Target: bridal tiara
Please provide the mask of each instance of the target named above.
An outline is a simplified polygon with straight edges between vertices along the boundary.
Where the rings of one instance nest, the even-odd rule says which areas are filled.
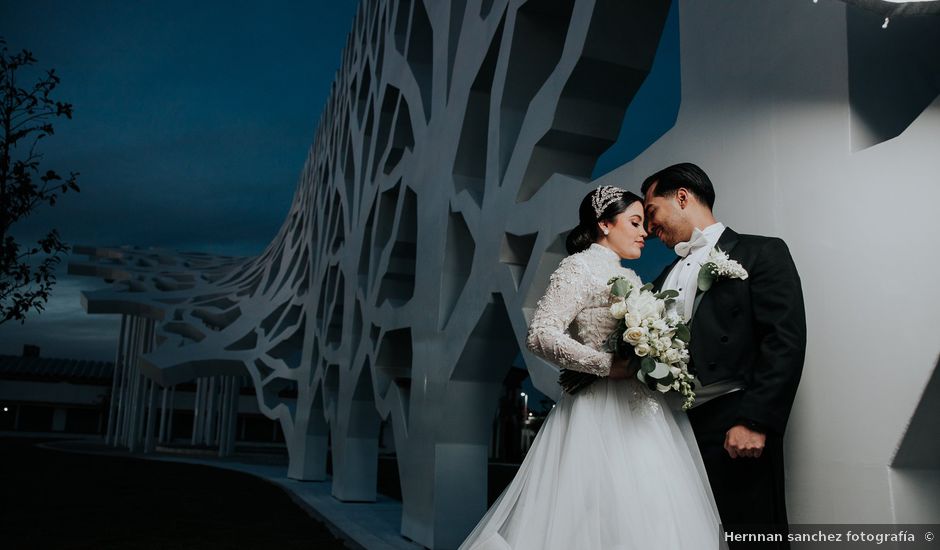
[[[595,212],[595,217],[599,218],[609,205],[622,198],[626,190],[613,186],[599,186],[593,193],[591,201]]]

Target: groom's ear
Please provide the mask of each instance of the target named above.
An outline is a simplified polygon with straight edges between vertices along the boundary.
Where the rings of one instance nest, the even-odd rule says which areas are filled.
[[[675,198],[680,208],[683,209],[689,206],[690,202],[691,194],[686,188],[681,187],[676,190]]]

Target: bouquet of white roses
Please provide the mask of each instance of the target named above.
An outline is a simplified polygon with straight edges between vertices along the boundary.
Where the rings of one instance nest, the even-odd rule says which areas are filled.
[[[677,291],[669,290],[654,294],[650,283],[636,290],[623,276],[609,279],[611,301],[610,314],[620,322],[607,339],[605,348],[621,357],[635,356],[640,358],[640,365],[636,377],[652,389],[662,392],[676,391],[685,397],[682,409],[688,409],[694,400],[692,385],[693,378],[687,367],[689,358],[688,345],[690,337],[689,328],[668,308],[678,295]],[[574,371],[564,371],[559,381],[568,393],[575,393],[598,378]]]
[[[650,283],[636,290],[625,278],[615,277],[610,280],[612,302],[610,309],[612,316],[620,320],[617,329],[608,337],[607,344],[608,349],[623,356],[630,352],[642,359],[636,377],[653,389],[662,392],[676,391],[684,396],[683,410],[689,409],[695,398],[692,386],[693,377],[688,371],[690,333],[688,328],[669,307],[679,294],[673,289],[654,294]]]

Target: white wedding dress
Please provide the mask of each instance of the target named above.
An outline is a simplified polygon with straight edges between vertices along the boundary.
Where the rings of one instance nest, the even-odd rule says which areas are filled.
[[[459,549],[488,550],[558,549],[705,550],[719,548],[719,519],[701,457],[685,413],[673,411],[662,394],[651,391],[635,380],[608,380],[612,355],[601,350],[605,339],[618,323],[608,312],[608,279],[619,274],[640,286],[639,277],[631,270],[621,267],[617,253],[597,243],[564,259],[551,277],[549,287],[539,302],[528,332],[527,345],[532,351],[559,366],[605,376],[574,396],[565,394],[548,415],[512,482],[481,520]]]

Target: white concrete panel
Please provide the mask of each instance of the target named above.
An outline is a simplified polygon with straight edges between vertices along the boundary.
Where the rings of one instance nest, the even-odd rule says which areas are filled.
[[[805,370],[789,427],[787,445],[790,520],[796,522],[894,522],[888,466],[940,352],[933,319],[940,300],[940,287],[933,283],[940,261],[931,251],[940,226],[935,210],[939,200],[940,100],[935,99],[898,137],[853,153],[845,5],[837,3],[724,1],[707,3],[687,1],[681,3],[682,106],[675,127],[634,161],[601,179],[637,189],[643,177],[668,164],[689,160],[703,167],[717,186],[716,217],[739,232],[781,236],[789,245],[803,280],[809,337]],[[937,74],[919,75],[936,81]]]
[[[865,78],[851,79],[849,60],[859,30],[848,30],[844,4],[766,0],[680,1],[682,106],[675,126],[639,157],[595,182],[588,181],[596,158],[617,138],[624,110],[652,64],[668,2],[471,0],[447,1],[363,1],[286,221],[267,249],[256,258],[233,258],[126,247],[77,249],[91,260],[71,263],[70,271],[116,281],[112,289],[84,294],[86,311],[130,315],[123,358],[128,372],[121,394],[139,411],[139,373],[163,385],[216,376],[251,376],[260,412],[281,422],[290,455],[289,477],[302,480],[324,479],[327,432],[333,443],[335,497],[356,500],[375,498],[371,469],[378,451],[378,425],[384,418],[394,435],[403,497],[402,534],[430,548],[455,548],[484,508],[488,431],[501,381],[521,347],[531,310],[561,256],[560,237],[576,223],[576,206],[588,188],[609,183],[636,189],[645,176],[675,161],[696,161],[710,174],[718,189],[717,216],[737,231],[781,236],[788,242],[803,279],[809,329],[806,369],[788,434],[790,518],[797,522],[879,521],[915,516],[926,496],[888,466],[938,356],[933,320],[940,290],[932,281],[939,262],[936,255],[940,107],[936,100],[895,138],[860,149],[853,140],[852,86],[872,85]],[[557,396],[556,368],[523,352],[534,382],[546,395]]]

